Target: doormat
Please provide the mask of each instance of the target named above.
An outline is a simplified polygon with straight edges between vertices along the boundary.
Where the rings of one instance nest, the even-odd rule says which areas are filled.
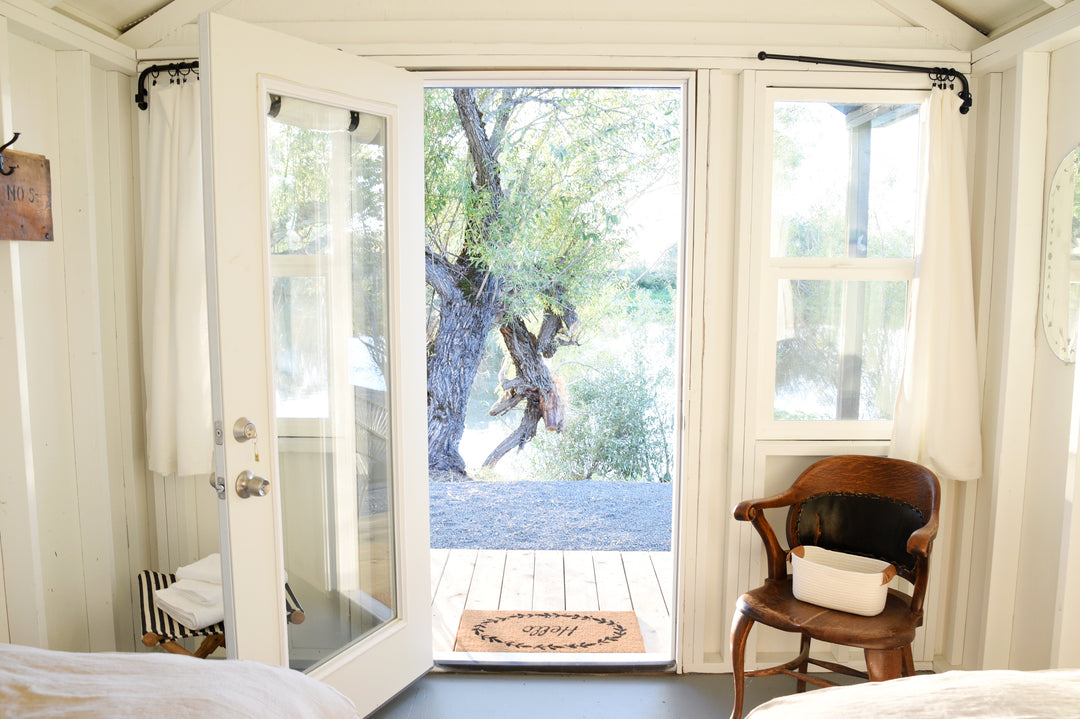
[[[465,610],[460,621],[454,647],[455,652],[498,652],[579,653],[643,653],[645,649],[636,614],[631,611],[533,611]]]

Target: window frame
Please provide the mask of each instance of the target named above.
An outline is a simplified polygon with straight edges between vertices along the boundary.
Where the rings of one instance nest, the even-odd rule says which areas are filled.
[[[812,82],[810,87],[770,81],[769,73],[761,73],[758,83],[754,128],[754,180],[750,242],[750,297],[753,308],[748,337],[751,355],[750,367],[759,367],[762,371],[750,373],[750,406],[747,416],[752,419],[756,440],[888,440],[891,436],[893,420],[779,420],[775,419],[777,286],[780,280],[885,281],[905,281],[909,285],[915,274],[915,258],[819,258],[775,257],[771,253],[774,108],[776,102],[871,102],[920,105],[920,117],[924,117],[928,107],[929,91],[920,77],[922,88],[900,87],[891,89],[884,83],[861,87],[845,83],[850,73],[790,73],[829,79],[833,82]],[[867,75],[859,77],[865,83]]]

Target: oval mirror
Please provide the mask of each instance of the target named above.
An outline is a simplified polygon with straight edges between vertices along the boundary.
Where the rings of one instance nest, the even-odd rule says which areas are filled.
[[[1080,312],[1080,147],[1076,147],[1064,158],[1052,178],[1048,195],[1045,224],[1042,301],[1042,322],[1045,336],[1055,354],[1065,362],[1076,362],[1077,323]]]

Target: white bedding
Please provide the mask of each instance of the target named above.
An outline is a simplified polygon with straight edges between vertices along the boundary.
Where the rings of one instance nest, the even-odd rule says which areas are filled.
[[[1060,670],[1033,672],[995,670],[991,671],[953,671],[935,675],[921,675],[884,682],[829,688],[776,698],[756,708],[748,717],[755,719],[820,719],[840,717],[872,717],[876,719],[1067,719],[1077,719],[1080,715],[1080,670]]]
[[[127,653],[71,653],[0,644],[0,718],[25,719],[64,717],[107,717],[119,719],[152,716],[200,719],[219,717],[262,719],[316,717],[323,719],[360,719],[352,702],[328,685],[293,670],[240,660],[207,660],[169,654]]]

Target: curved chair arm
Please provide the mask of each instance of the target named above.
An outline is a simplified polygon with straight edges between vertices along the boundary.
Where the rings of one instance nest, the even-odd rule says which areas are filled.
[[[927,524],[912,533],[908,540],[906,547],[909,553],[923,557],[927,557],[938,529],[938,521],[936,516],[933,516]]]
[[[917,562],[914,582],[911,597],[910,608],[913,613],[921,615],[929,576],[929,554],[938,529],[938,520],[935,513],[926,524],[911,534],[906,545],[908,552],[916,556]]]
[[[750,521],[762,539],[766,550],[768,565],[768,579],[777,581],[785,579],[787,575],[786,560],[786,552],[780,545],[775,533],[762,510],[787,506],[793,503],[794,499],[789,497],[789,491],[778,495],[764,499],[743,501],[736,506],[733,513],[736,519],[742,521]]]

